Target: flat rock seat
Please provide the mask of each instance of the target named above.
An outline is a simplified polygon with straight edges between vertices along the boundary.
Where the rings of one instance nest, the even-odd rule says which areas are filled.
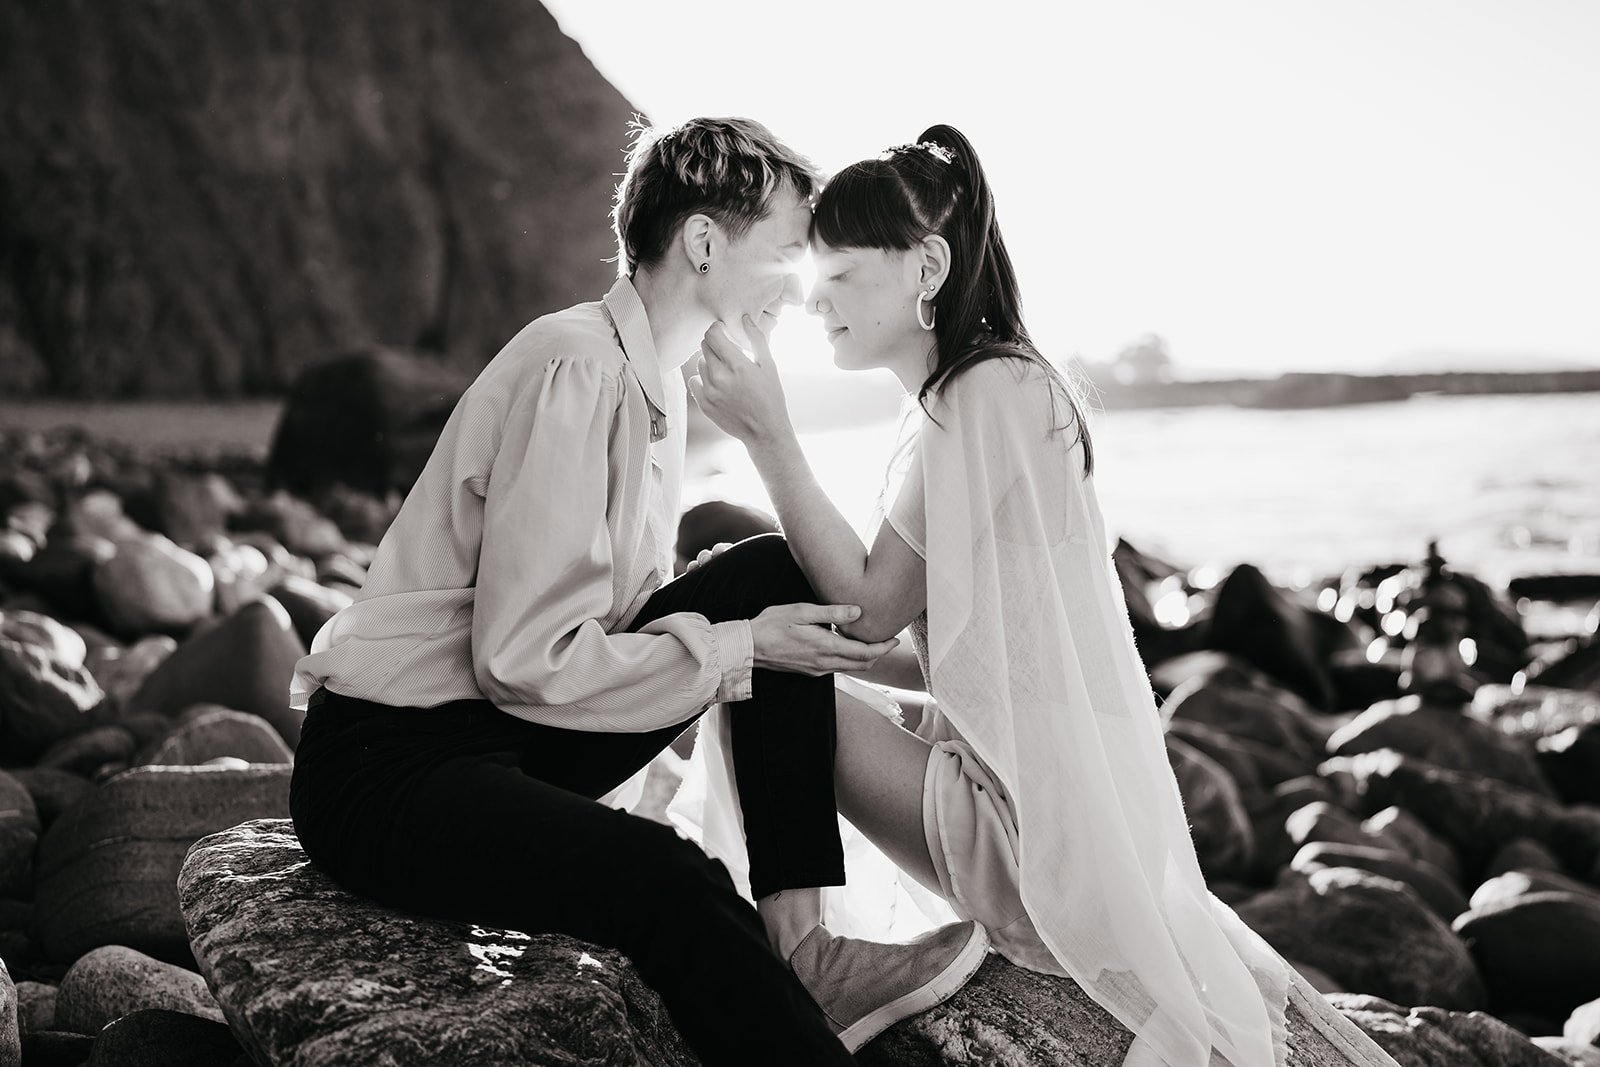
[[[536,935],[436,920],[388,909],[347,893],[308,863],[288,820],[256,820],[198,840],[186,858],[177,888],[195,958],[237,1038],[257,1064],[309,1066],[383,1063],[399,1065],[590,1064],[688,1067],[699,1062],[677,1034],[658,999],[620,954],[559,935]],[[859,1053],[861,1064],[1057,1064],[1066,1067],[1120,1067],[1131,1036],[1072,982],[1021,970],[992,955],[967,987],[943,1006],[893,1027]],[[1290,1037],[1295,1067],[1395,1065],[1377,1044],[1301,981],[1291,994]]]

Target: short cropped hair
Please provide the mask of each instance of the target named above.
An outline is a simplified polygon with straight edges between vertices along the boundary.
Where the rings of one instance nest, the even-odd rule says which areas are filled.
[[[616,191],[612,220],[618,244],[619,274],[630,278],[639,267],[660,263],[683,221],[696,213],[710,216],[733,237],[742,236],[754,223],[769,214],[773,195],[786,186],[809,201],[822,184],[822,175],[812,162],[783,143],[761,123],[745,118],[702,118],[664,129],[635,124],[635,138],[627,158],[627,170]]]

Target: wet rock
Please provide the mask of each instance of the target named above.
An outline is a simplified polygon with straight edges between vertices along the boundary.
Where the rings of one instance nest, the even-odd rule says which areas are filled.
[[[1167,724],[1166,736],[1176,738],[1206,755],[1223,767],[1234,780],[1242,794],[1247,796],[1264,788],[1263,777],[1253,757],[1236,741],[1223,731],[1195,722],[1183,719],[1174,719]]]
[[[258,716],[212,705],[198,705],[184,716],[164,738],[139,753],[132,761],[135,765],[181,765],[198,766],[218,757],[231,756],[249,763],[287,764],[292,762],[293,754],[272,726]]]
[[[1246,689],[1270,689],[1274,684],[1259,668],[1237,656],[1211,649],[1198,649],[1155,663],[1147,663],[1154,691],[1162,701],[1166,701],[1182,686],[1203,687],[1209,684]]]
[[[36,1031],[23,1036],[22,1052],[26,1067],[84,1067],[96,1041],[93,1036],[62,1031]]]
[[[57,994],[56,1023],[63,1030],[91,1035],[99,1033],[106,1024],[129,1013],[154,1008],[184,1012],[217,1022],[224,1022],[221,1011],[200,974],[169,964],[120,945],[109,945],[89,951],[76,961],[63,977]]]
[[[1483,982],[1462,940],[1406,885],[1362,871],[1341,867],[1316,871],[1307,876],[1286,873],[1280,885],[1256,896],[1236,910],[1240,917],[1282,954],[1320,969],[1349,988],[1411,1004],[1431,1004],[1455,1010],[1471,1010],[1487,1004]]]
[[[204,559],[183,549],[162,535],[150,534],[141,538],[119,541],[115,555],[94,567],[93,582],[103,616],[117,632],[132,636],[163,632],[186,631],[212,611],[215,593],[215,577]]]
[[[1445,769],[1386,750],[1349,757],[1336,757],[1324,762],[1318,773],[1342,777],[1351,793],[1351,801],[1371,813],[1394,804],[1408,810],[1452,845],[1467,871],[1479,871],[1501,846],[1519,837],[1529,837],[1548,847],[1568,870],[1589,872],[1600,857],[1600,812],[1584,807],[1567,808],[1547,796]]]
[[[84,667],[87,645],[82,635],[47,615],[31,611],[9,609],[0,612],[0,638],[32,646],[41,650],[54,662],[71,668]]]
[[[253,766],[246,770],[206,767],[138,767],[101,783],[92,796],[60,817],[45,835],[38,850],[36,926],[47,957],[66,962],[97,946],[119,944],[169,960],[184,960],[190,952],[174,886],[186,850],[199,837],[248,819],[287,815],[289,766]]]
[[[1453,928],[1468,945],[1483,974],[1497,1009],[1531,1011],[1563,1017],[1587,1001],[1600,997],[1600,895],[1557,892],[1535,892],[1506,899],[1492,900],[1456,918]]]
[[[171,715],[196,703],[211,703],[260,716],[275,728],[292,749],[298,742],[302,714],[288,707],[287,685],[295,664],[306,652],[283,606],[269,598],[246,605],[210,630],[188,639],[148,677],[129,702],[132,708]]]
[[[132,733],[124,725],[108,724],[90,728],[57,742],[40,755],[34,763],[38,768],[61,770],[84,776],[90,775],[99,767],[114,761],[127,761],[134,753],[137,743]]]
[[[1169,721],[1192,721],[1220,730],[1232,737],[1266,746],[1294,759],[1312,762],[1321,756],[1325,734],[1298,705],[1298,700],[1282,690],[1257,688],[1211,680],[1187,682],[1177,688],[1162,707],[1163,716]]]
[[[28,763],[49,746],[91,724],[90,713],[101,703],[104,693],[80,661],[57,659],[55,643],[44,646],[0,635],[0,748],[6,763]]]
[[[1257,568],[1246,563],[1235,567],[1218,588],[1210,626],[1210,647],[1235,654],[1259,667],[1316,708],[1334,710],[1334,689],[1324,665],[1317,626],[1311,620],[1312,608],[1302,605],[1270,584]]]
[[[180,877],[179,889],[201,971],[209,976],[236,1037],[257,1062],[285,1063],[313,1043],[321,1055],[370,1063],[401,1034],[419,1062],[640,1062],[687,1067],[697,1062],[671,1026],[657,998],[620,954],[557,935],[537,935],[426,919],[392,911],[347,894],[307,863],[287,821],[263,821],[237,826],[196,843]],[[969,984],[944,1005],[891,1028],[858,1054],[863,1065],[1049,1063],[1072,1067],[1119,1067],[1131,1036],[1071,981],[1021,970],[992,955]],[[1301,980],[1290,993],[1291,1067],[1314,1067],[1351,1062],[1334,1047],[1376,1050],[1358,1030]]]
[[[58,987],[47,983],[23,981],[16,983],[19,1026],[22,1033],[54,1029],[55,1009]]]
[[[1413,695],[1374,705],[1331,735],[1326,749],[1333,756],[1348,756],[1388,748],[1455,771],[1492,778],[1522,789],[1549,795],[1550,791],[1530,748],[1487,725],[1451,709],[1425,704]]]
[[[1313,842],[1300,849],[1290,863],[1292,869],[1306,873],[1332,867],[1352,867],[1409,885],[1438,917],[1448,922],[1469,908],[1468,900],[1446,874],[1426,862],[1387,849],[1344,844]]]
[[[87,1067],[224,1067],[245,1054],[225,1023],[182,1011],[152,1008],[131,1012],[117,1019],[100,1031]]]
[[[290,574],[269,591],[269,595],[281,603],[291,618],[295,631],[305,646],[309,648],[318,630],[336,613],[353,602],[353,598],[348,594],[330,589],[316,582]]]
[[[1524,837],[1510,840],[1495,852],[1489,861],[1484,873],[1485,880],[1510,871],[1524,871],[1537,870],[1559,873],[1563,870],[1560,860],[1547,848],[1537,841]]]
[[[1353,994],[1332,994],[1328,998],[1339,1010],[1356,1023],[1403,1067],[1560,1067],[1560,1062],[1513,1028],[1482,1011],[1451,1011],[1431,1005],[1407,1009],[1380,997]]]
[[[1473,909],[1485,908],[1495,903],[1542,892],[1558,892],[1587,896],[1600,904],[1600,889],[1552,870],[1542,869],[1509,870],[1484,880],[1471,895],[1471,905]]]
[[[0,770],[0,897],[27,897],[32,895],[34,860],[41,824],[31,797],[26,788],[10,774]]]
[[[1168,756],[1178,783],[1199,861],[1207,879],[1237,879],[1247,876],[1251,868],[1254,850],[1253,829],[1238,786],[1225,769],[1213,759],[1178,738],[1168,735],[1166,741]]]
[[[1274,873],[1288,862],[1301,845],[1292,839],[1287,829],[1287,817],[1310,803],[1332,800],[1335,795],[1331,787],[1321,779],[1313,776],[1306,776],[1284,782],[1275,787],[1270,799],[1257,798],[1257,802],[1249,808],[1256,844],[1256,880],[1269,881]]]
[[[218,614],[229,615],[241,607],[266,595],[268,587],[280,577],[261,551],[252,546],[235,544],[224,540],[206,559],[216,581],[216,609]]]

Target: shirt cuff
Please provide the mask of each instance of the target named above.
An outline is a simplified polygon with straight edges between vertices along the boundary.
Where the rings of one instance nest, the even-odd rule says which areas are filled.
[[[752,695],[753,637],[750,621],[741,619],[711,625],[711,632],[722,674],[716,699],[720,704],[750,699]]]

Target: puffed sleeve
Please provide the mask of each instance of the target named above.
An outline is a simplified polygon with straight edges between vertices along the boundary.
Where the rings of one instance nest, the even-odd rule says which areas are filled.
[[[711,625],[702,614],[677,613],[655,620],[634,633],[607,633],[599,620],[612,609],[613,583],[609,507],[609,451],[622,399],[621,378],[601,360],[576,356],[551,358],[535,394],[513,406],[488,480],[472,632],[473,669],[480,692],[507,712],[544,724],[597,731],[643,732],[683,721],[714,700],[749,697],[751,640],[748,620]]]

